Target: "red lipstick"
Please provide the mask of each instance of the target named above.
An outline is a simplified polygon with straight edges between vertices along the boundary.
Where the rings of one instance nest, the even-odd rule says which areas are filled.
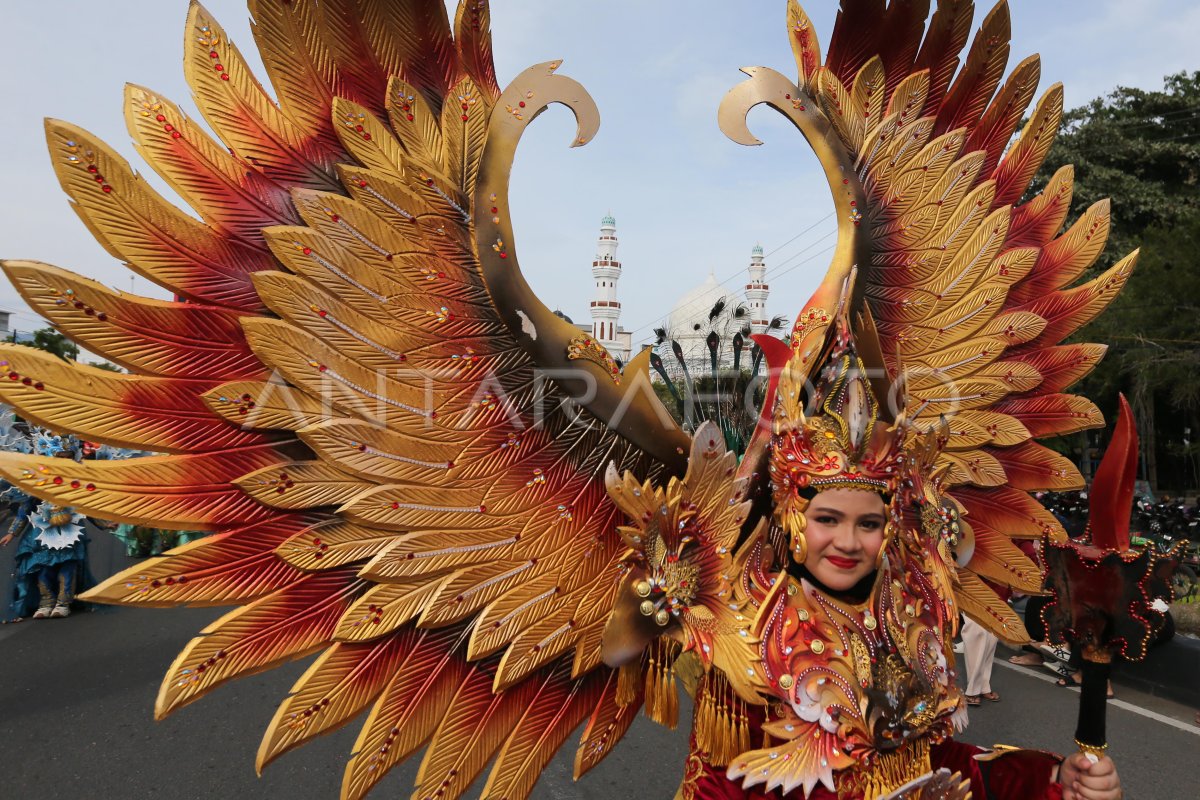
[[[826,556],[826,560],[836,567],[843,569],[853,569],[859,564],[858,560],[854,559],[835,556]]]

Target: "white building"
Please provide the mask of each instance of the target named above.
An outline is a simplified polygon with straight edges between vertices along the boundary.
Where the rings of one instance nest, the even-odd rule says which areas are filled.
[[[766,267],[762,247],[757,244],[752,251],[748,280],[743,294],[722,286],[711,272],[705,280],[684,294],[675,305],[667,320],[665,341],[656,348],[666,369],[673,377],[682,372],[673,351],[672,342],[678,343],[689,371],[695,377],[709,374],[711,370],[711,355],[707,342],[712,333],[718,338],[717,365],[719,369],[732,368],[734,359],[734,338],[740,333],[744,339],[739,367],[749,368],[752,343],[748,334],[766,332],[770,323],[766,308],[770,288],[765,281]]]
[[[674,341],[681,346],[689,370],[695,376],[707,374],[712,366],[706,339],[715,332],[721,342],[718,354],[718,367],[724,369],[732,366],[734,356],[733,341],[736,334],[743,333],[744,344],[740,365],[749,369],[751,341],[747,334],[767,332],[770,318],[767,312],[769,289],[766,279],[766,268],[762,245],[754,245],[744,291],[731,290],[720,284],[711,272],[703,282],[689,290],[676,302],[665,324],[666,341],[657,348],[667,370],[673,377],[681,372],[669,342]],[[623,267],[617,256],[618,243],[615,218],[610,213],[602,219],[595,257],[592,263],[594,294],[590,303],[591,325],[581,324],[576,327],[590,334],[622,363],[628,362],[633,349],[632,334],[620,325],[621,306],[617,289]],[[555,311],[559,316],[570,321],[561,311]]]
[[[765,282],[766,267],[761,244],[756,244],[752,251],[751,263],[749,269],[750,281],[746,286],[746,303],[750,318],[750,322],[753,333],[765,333],[769,324],[769,318],[766,311],[766,305],[769,293],[769,287]]]
[[[631,333],[623,329],[619,324],[621,305],[617,298],[617,286],[623,269],[617,258],[618,243],[615,218],[610,213],[603,218],[595,258],[592,264],[592,272],[595,283],[595,293],[590,305],[591,316],[593,321],[591,334],[615,358],[624,363],[629,360],[632,343]]]

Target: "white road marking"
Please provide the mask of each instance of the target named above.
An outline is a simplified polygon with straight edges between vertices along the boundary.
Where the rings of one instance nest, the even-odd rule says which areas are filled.
[[[1140,707],[1119,699],[1109,699],[1109,705],[1156,721],[1165,724],[1196,736],[1200,736],[1200,726],[1183,721]],[[1054,685],[1057,679],[1034,668],[1029,668],[1011,664],[1002,658],[997,658],[994,664]],[[1078,687],[1060,687],[1076,693],[1080,691]]]

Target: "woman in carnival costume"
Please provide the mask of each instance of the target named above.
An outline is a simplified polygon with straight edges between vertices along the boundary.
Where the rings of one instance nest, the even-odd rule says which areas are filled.
[[[786,116],[816,151],[835,206],[839,238],[828,272],[786,341],[756,337],[773,371],[765,402],[746,432],[677,426],[649,388],[650,352],[621,367],[597,340],[552,314],[521,276],[508,197],[509,170],[524,129],[554,102],[577,115],[576,146],[598,133],[595,102],[553,62],[528,68],[501,91],[494,69],[488,3],[464,0],[452,23],[442,0],[254,1],[255,33],[279,101],[266,95],[220,26],[199,3],[188,10],[186,74],[217,142],[166,99],[130,85],[127,115],[144,157],[195,209],[185,215],[157,194],[109,147],[73,124],[47,123],[53,163],[75,209],[111,252],[188,303],[132,297],[44,263],[3,263],[24,298],[57,327],[131,374],[103,373],[9,346],[0,396],[35,418],[99,442],[167,454],[129,462],[71,464],[35,456],[0,455],[0,472],[22,488],[102,518],[214,535],[144,562],[87,593],[88,600],[138,606],[241,605],[187,645],[165,677],[155,711],[161,718],[227,681],[324,649],[280,706],[258,751],[258,767],[369,710],[344,779],[342,797],[358,800],[408,756],[423,750],[416,797],[453,800],[491,765],[482,796],[522,800],[573,729],[587,720],[574,765],[579,778],[611,753],[641,708],[668,725],[677,718],[676,667],[691,666],[697,703],[683,797],[1009,798],[1113,800],[1121,791],[1111,760],[975,749],[952,740],[967,712],[953,678],[951,642],[959,610],[1007,641],[1027,640],[1023,625],[985,582],[1037,593],[1043,576],[1011,540],[1066,535],[1027,492],[1079,487],[1078,470],[1034,440],[1104,424],[1097,408],[1065,391],[1099,361],[1103,347],[1062,342],[1111,303],[1132,271],[1133,255],[1086,284],[1073,285],[1103,249],[1109,216],[1101,203],[1063,232],[1072,189],[1069,169],[1023,204],[1062,119],[1062,87],[1045,92],[1012,142],[1039,82],[1037,57],[1022,61],[1002,86],[1011,35],[1007,6],[996,6],[964,58],[975,6],[968,0],[939,0],[926,32],[929,1],[843,3],[825,60],[810,20],[794,1],[785,7],[798,78],[755,67],[721,104],[719,124],[736,143],[755,144],[745,114],[764,103]]]
[[[744,502],[751,481],[713,481],[710,469],[696,474],[697,460],[733,466],[717,428],[708,423],[697,432],[688,476],[672,488],[680,514],[654,513],[663,494],[640,492],[637,481],[609,476],[610,493],[638,525],[624,531],[628,543],[643,554],[626,578],[626,592],[606,631],[605,660],[618,667],[664,629],[673,645],[657,647],[660,677],[645,684],[647,706],[654,715],[670,704],[659,696],[674,691],[671,666],[683,648],[701,661],[688,765],[680,797],[686,800],[873,798],[939,796],[1031,800],[1067,797],[1114,800],[1122,796],[1113,761],[1006,748],[989,751],[952,740],[967,723],[965,698],[955,681],[952,643],[958,613],[954,597],[954,564],[968,562],[973,546],[971,529],[942,490],[946,467],[937,461],[951,430],[945,422],[922,434],[903,419],[885,425],[868,374],[884,374],[863,366],[844,321],[813,385],[805,361],[782,346],[767,351],[781,360],[774,408],[758,453],[772,492],[769,517]],[[719,524],[700,527],[686,509],[720,506],[722,490],[743,513],[708,519]]]

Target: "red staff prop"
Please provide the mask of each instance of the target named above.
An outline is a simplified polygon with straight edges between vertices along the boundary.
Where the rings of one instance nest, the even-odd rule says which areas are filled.
[[[1044,588],[1055,598],[1042,611],[1050,641],[1068,641],[1081,657],[1082,682],[1076,741],[1082,752],[1097,760],[1108,747],[1105,726],[1107,687],[1114,657],[1138,662],[1145,657],[1148,646],[1163,627],[1171,592],[1170,577],[1179,563],[1179,544],[1164,554],[1151,545],[1134,550],[1130,544],[1130,520],[1138,459],[1138,438],[1129,405],[1121,395],[1119,418],[1110,444],[1095,475],[1089,498],[1088,528],[1084,541],[1051,542],[1047,536],[1042,543],[1048,570]]]

